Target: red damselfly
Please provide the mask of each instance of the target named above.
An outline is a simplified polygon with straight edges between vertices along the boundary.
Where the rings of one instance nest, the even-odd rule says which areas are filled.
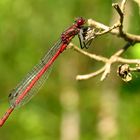
[[[84,19],[80,17],[81,18],[77,18],[74,24],[64,31],[61,35],[61,37],[54,46],[50,49],[48,53],[46,53],[44,57],[40,60],[39,64],[36,65],[17,86],[9,95],[10,106],[7,110],[3,117],[0,120],[0,125],[1,127],[8,118],[15,108],[16,108],[26,103],[36,94],[38,89],[40,88],[42,84],[48,76],[52,65],[53,63],[59,55],[63,52],[74,37],[80,33],[84,26],[83,25],[85,24],[85,20]],[[82,36],[81,34],[78,36]],[[83,35],[83,32],[82,33]],[[80,40],[81,42],[81,39]]]

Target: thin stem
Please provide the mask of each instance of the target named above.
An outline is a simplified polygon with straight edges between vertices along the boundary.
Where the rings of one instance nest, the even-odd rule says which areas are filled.
[[[82,50],[83,49],[80,49],[75,45],[71,43],[68,45],[71,47],[76,51],[84,55],[89,57],[90,58],[98,61],[107,62],[108,60],[108,59],[102,56],[96,55],[97,54],[92,54]]]
[[[78,75],[76,76],[76,80],[86,80],[96,76],[102,73],[105,69],[105,67],[102,67],[102,68],[98,70],[95,72],[83,75]]]

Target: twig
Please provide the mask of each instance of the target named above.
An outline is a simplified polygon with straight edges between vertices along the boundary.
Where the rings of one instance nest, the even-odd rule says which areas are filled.
[[[134,42],[140,42],[140,36],[127,33],[126,34],[123,30],[123,25],[124,17],[125,9],[126,1],[128,0],[122,0],[121,6],[118,5],[118,3],[113,3],[112,5],[115,9],[119,15],[119,19],[114,25],[110,27],[98,22],[91,19],[88,20],[88,25],[93,27],[96,28],[103,30],[102,32],[94,34],[95,37],[95,35],[97,36],[102,35],[107,33],[111,33],[118,36],[119,37],[123,38],[125,41]],[[115,29],[118,28],[120,29]]]
[[[93,39],[104,34],[110,33],[124,39],[126,41],[127,41],[126,45],[110,56],[110,58],[94,54],[92,54],[80,49],[75,45],[71,43],[69,46],[79,53],[84,55],[90,58],[104,63],[104,66],[99,69],[97,71],[87,74],[83,75],[79,75],[75,78],[78,80],[86,80],[90,78],[94,77],[100,74],[102,74],[100,80],[103,81],[108,75],[111,71],[111,68],[112,64],[117,63],[127,63],[127,64],[120,66],[119,69],[121,73],[119,73],[123,80],[127,82],[131,80],[132,78],[132,76],[130,72],[140,71],[140,59],[127,59],[122,57],[121,55],[126,52],[129,48],[130,47],[134,45],[135,43],[140,42],[140,36],[138,35],[130,34],[123,31],[123,24],[125,13],[125,8],[127,0],[122,0],[122,2],[119,7],[119,3],[115,3],[112,5],[115,9],[119,15],[119,18],[115,24],[110,27],[91,19],[88,19],[88,24],[92,30],[93,27],[93,31],[89,30],[88,29],[86,39],[89,40]],[[131,68],[128,64],[137,64],[139,65],[134,68]],[[97,33],[96,31],[97,28]]]
[[[140,59],[126,59],[121,57],[117,57],[117,62],[125,63],[130,64],[139,64],[140,63]]]
[[[103,34],[100,33],[99,35],[101,35],[105,34],[106,33],[111,33],[113,35],[117,35],[115,36],[121,37],[118,29],[115,29],[120,25],[116,24],[115,24],[111,27],[115,27],[111,29],[113,30],[111,30],[109,26],[103,24],[96,21],[92,19],[88,19],[88,21],[87,22],[89,26],[102,29],[102,30],[107,32],[104,33],[103,31]],[[125,33],[125,37],[126,39],[124,40],[129,40],[131,43],[131,41],[134,42],[140,42],[140,36],[138,35],[131,34],[129,33]],[[98,34],[96,34],[97,35],[98,37]]]
[[[105,63],[105,65],[103,67],[96,71],[95,72],[83,75],[78,75],[76,76],[76,80],[86,80],[96,76],[102,73],[103,73],[100,80],[103,81],[107,76],[110,72],[111,70],[111,66],[113,63],[117,63],[119,62],[123,63],[138,64],[140,63],[140,59],[126,59],[119,56],[122,55],[131,45],[131,43],[127,43],[123,48],[119,50],[115,53],[109,58],[103,57],[104,56],[99,56],[95,54],[91,54],[78,48],[77,46],[71,43],[70,42],[69,48],[71,48],[78,52],[79,53],[84,55],[88,57],[97,61],[100,61]],[[132,45],[134,45],[133,43]]]
[[[111,65],[114,63],[119,62],[118,59],[118,57],[124,53],[131,45],[132,44],[128,42],[123,48],[119,50],[110,57],[111,58],[107,60],[109,61],[105,64],[105,70],[101,78],[101,81],[103,81],[107,76],[110,72],[111,71],[110,68],[111,70]],[[125,63],[123,61],[122,59],[122,63]]]
[[[91,54],[78,48],[77,46],[71,43],[70,42],[69,47],[74,49],[76,51],[84,55],[89,57],[90,58],[98,61],[107,62],[108,60],[108,59],[102,56],[99,56],[95,54]]]
[[[116,10],[118,13],[120,17],[119,21],[118,22],[119,30],[120,36],[124,37],[123,36],[125,35],[123,31],[123,26],[124,14],[120,7],[119,7],[118,3],[114,3],[113,6]]]
[[[95,72],[89,74],[83,75],[78,75],[76,76],[76,80],[86,80],[96,76],[102,73],[105,69],[105,67],[103,67],[101,68]]]
[[[125,7],[127,0],[122,0],[121,5],[120,7],[122,12],[125,13]]]

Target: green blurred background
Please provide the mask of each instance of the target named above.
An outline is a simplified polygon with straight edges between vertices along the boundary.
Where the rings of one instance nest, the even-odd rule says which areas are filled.
[[[55,64],[48,80],[38,93],[29,103],[22,107],[15,110],[2,128],[0,128],[0,140],[140,140],[140,90],[139,86],[140,80],[140,74],[133,74],[133,82],[125,83],[116,75],[116,66],[112,71],[108,78],[104,82],[100,82],[100,76],[86,81],[79,82],[75,80],[76,75],[89,73],[94,71],[101,67],[102,65],[70,49],[68,49],[59,57]],[[39,60],[48,49],[57,41],[64,29],[65,29],[74,22],[75,17],[80,16],[87,18],[85,19],[92,18],[107,25],[111,25],[118,15],[111,6],[112,2],[116,2],[118,1],[106,0],[51,0],[0,0],[0,92],[0,115],[2,116],[5,111],[8,107],[8,98],[9,93],[26,74]],[[88,51],[94,53],[106,56],[110,56],[114,52],[123,46],[125,43],[122,39],[109,35],[105,35],[94,40]],[[125,29],[132,33],[139,34],[140,30],[140,24],[139,9],[137,4],[130,0],[127,4],[125,23]],[[130,49],[124,56],[126,58],[140,58],[140,53],[139,45]],[[72,41],[79,46],[77,38]]]

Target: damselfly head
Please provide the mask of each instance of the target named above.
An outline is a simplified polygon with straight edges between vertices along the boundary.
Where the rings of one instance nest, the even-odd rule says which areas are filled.
[[[77,27],[81,28],[80,27],[85,24],[85,22],[86,22],[84,18],[80,17],[78,17],[78,19],[77,17],[75,21],[77,25]]]

